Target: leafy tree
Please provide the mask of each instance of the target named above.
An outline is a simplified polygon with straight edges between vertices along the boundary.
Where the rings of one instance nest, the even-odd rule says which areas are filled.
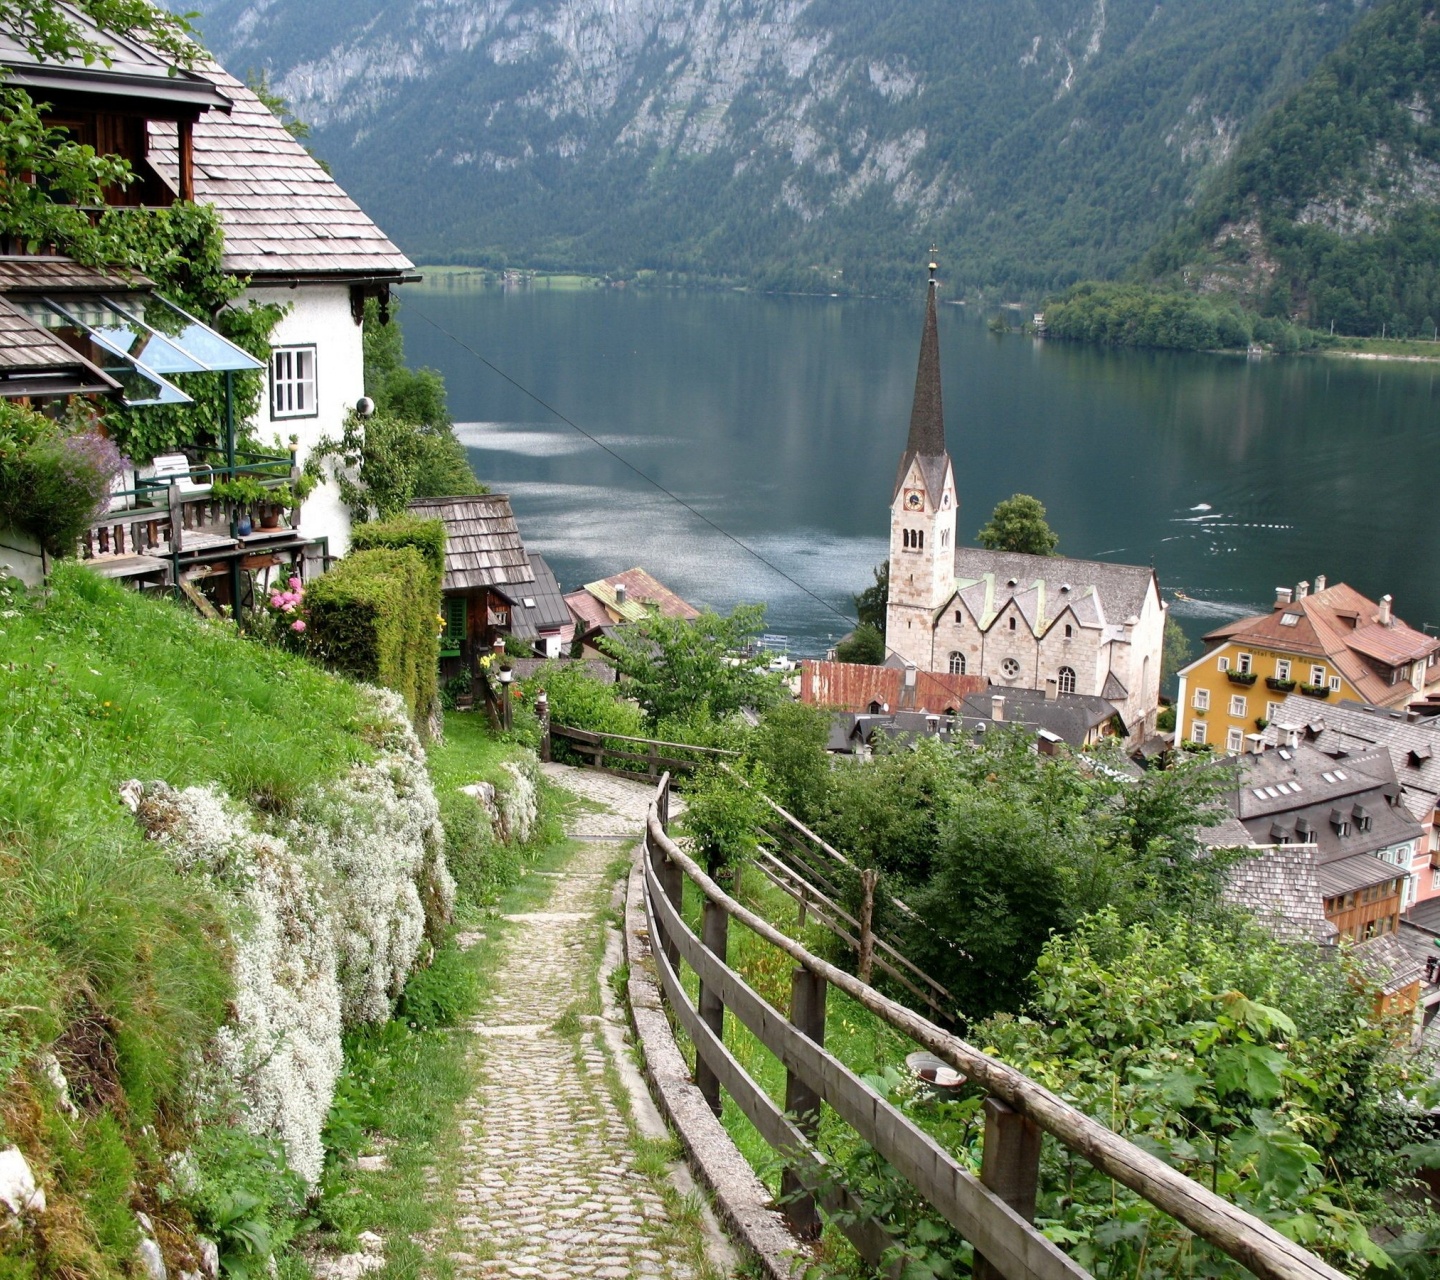
[[[977,541],[987,549],[1047,556],[1055,554],[1059,539],[1045,520],[1046,509],[1035,497],[1023,494],[1016,494],[996,505],[989,522],[977,533]]]
[[[783,697],[782,678],[761,668],[748,656],[763,628],[764,605],[739,605],[727,616],[708,611],[693,619],[675,619],[651,612],[644,620],[618,629],[614,636],[602,641],[602,646],[628,682],[627,689],[652,721],[696,715],[722,720],[744,709],[765,710]]]
[[[15,35],[31,55],[46,61],[62,61],[77,54],[88,64],[110,62],[111,46],[90,40],[65,9],[53,0],[0,0],[0,28]],[[170,57],[180,66],[191,66],[199,50],[190,38],[193,30],[187,18],[143,0],[76,0],[75,6],[102,28],[120,35],[135,35]]]
[[[765,815],[762,791],[731,770],[715,765],[705,765],[684,787],[686,810],[681,822],[692,841],[695,852],[709,874],[723,885],[732,886],[739,867],[749,859],[756,847],[759,826]]]
[[[836,660],[840,662],[867,665],[882,665],[886,655],[886,645],[884,631],[864,622],[836,646],[835,653]]]
[[[1172,617],[1167,615],[1162,641],[1161,674],[1162,685],[1166,685],[1177,677],[1178,673],[1189,661],[1192,651],[1191,645],[1179,623]]]
[[[750,752],[763,768],[770,797],[805,821],[825,794],[830,765],[826,749],[832,714],[826,709],[788,700],[776,703],[765,713],[749,744]]]
[[[890,564],[887,560],[873,568],[874,582],[853,598],[858,621],[862,627],[867,625],[883,634],[886,624],[886,610],[888,595]]]

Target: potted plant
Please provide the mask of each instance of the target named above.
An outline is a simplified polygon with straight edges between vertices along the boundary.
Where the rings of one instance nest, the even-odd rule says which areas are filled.
[[[244,538],[252,532],[251,509],[263,501],[267,491],[261,481],[253,476],[241,474],[214,484],[211,491],[213,497],[231,504],[234,514],[236,536]]]
[[[1254,685],[1257,680],[1257,673],[1240,671],[1233,668],[1227,671],[1228,678],[1231,683],[1248,687]]]
[[[1325,699],[1330,696],[1331,690],[1328,685],[1322,684],[1314,685],[1307,683],[1300,683],[1299,688],[1301,693],[1307,696],[1319,699]]]
[[[261,527],[265,529],[278,529],[281,515],[284,510],[299,507],[313,490],[316,482],[312,476],[302,475],[295,480],[283,483],[274,489],[265,489],[260,505]]]
[[[1288,693],[1293,691],[1297,687],[1297,682],[1293,679],[1284,679],[1277,677],[1266,677],[1266,684],[1269,689],[1276,691]]]

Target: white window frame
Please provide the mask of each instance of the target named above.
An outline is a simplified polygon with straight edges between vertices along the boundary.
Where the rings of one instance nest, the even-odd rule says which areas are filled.
[[[1230,660],[1228,656],[1221,655],[1217,661],[1217,667],[1220,672],[1227,672],[1230,668]]]
[[[1062,666],[1057,674],[1057,692],[1064,694],[1075,694],[1078,686],[1078,676],[1072,667]],[[1067,688],[1067,677],[1069,687]]]
[[[1312,665],[1310,672],[1311,677],[1310,684],[1314,687],[1325,687],[1327,676],[1326,668],[1321,665]]]
[[[1283,704],[1272,701],[1267,701],[1265,716],[1267,722],[1273,722],[1281,710]]]
[[[1291,663],[1290,659],[1278,659],[1276,663],[1276,678],[1283,681],[1290,679]]]
[[[1336,692],[1340,691],[1342,683],[1341,677],[1336,675],[1329,676],[1329,687],[1332,692]]]
[[[1240,754],[1244,748],[1244,737],[1243,730],[1236,728],[1228,729],[1226,748],[1229,753]]]
[[[1229,716],[1245,719],[1248,715],[1248,701],[1244,695],[1232,695],[1229,704]]]
[[[1252,671],[1253,663],[1253,655],[1250,653],[1240,653],[1237,658],[1237,670],[1242,674],[1248,674]]]
[[[1198,711],[1208,711],[1210,703],[1210,694],[1209,690],[1202,688],[1197,688],[1194,692],[1194,696],[1192,702],[1193,708]]]
[[[949,652],[948,659],[949,673],[953,675],[966,675],[966,655],[960,650]]]
[[[272,420],[280,420],[317,417],[319,413],[318,400],[318,368],[316,344],[300,344],[273,348],[269,372],[270,415]],[[307,360],[309,366],[307,375],[304,366]]]
[[[1206,743],[1207,733],[1207,724],[1203,721],[1197,721],[1191,726],[1190,740],[1194,743],[1202,745]]]

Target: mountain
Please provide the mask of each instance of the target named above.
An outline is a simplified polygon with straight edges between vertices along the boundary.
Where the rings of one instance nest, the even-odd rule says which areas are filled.
[[[1250,133],[1190,217],[1151,253],[1142,271],[1150,278],[1215,295],[1233,295],[1263,314],[1290,317],[1310,326],[1349,334],[1434,335],[1440,310],[1440,23],[1436,0],[1390,0],[1363,19],[1299,90]]]
[[[1192,205],[1250,125],[1289,95],[1342,40],[1371,0],[443,0],[212,0],[199,25],[215,53],[237,74],[262,71],[313,129],[312,142],[347,187],[412,255],[424,260],[620,271],[650,269],[795,287],[876,290],[911,279],[929,241],[940,243],[952,282],[1033,292],[1129,267]]]

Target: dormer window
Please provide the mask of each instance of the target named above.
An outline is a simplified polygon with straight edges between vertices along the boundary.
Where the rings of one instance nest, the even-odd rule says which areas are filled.
[[[1299,620],[1299,614],[1288,612],[1283,614],[1280,621],[1282,626],[1292,627],[1297,625]]]

